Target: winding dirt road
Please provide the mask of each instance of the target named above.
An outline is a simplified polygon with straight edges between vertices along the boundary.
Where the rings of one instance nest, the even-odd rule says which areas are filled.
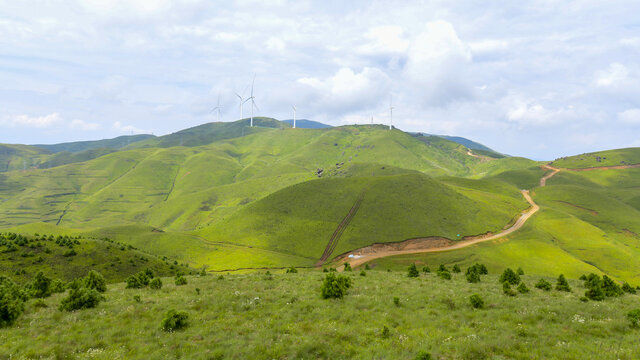
[[[439,252],[455,250],[463,248],[479,243],[498,239],[510,234],[520,229],[530,217],[534,215],[540,208],[532,199],[529,190],[521,190],[522,194],[525,199],[532,207],[523,212],[513,225],[506,229],[496,234],[488,234],[470,237],[465,237],[463,240],[455,242],[446,238],[434,237],[422,239],[413,239],[395,243],[375,244],[346,253],[339,256],[334,261],[338,263],[348,262],[352,267],[356,267],[375,259],[389,256],[409,254]],[[558,173],[561,170],[547,165],[541,167],[552,172],[547,174],[540,179],[540,186],[544,187],[547,180]],[[339,271],[341,271],[343,266],[340,266]]]

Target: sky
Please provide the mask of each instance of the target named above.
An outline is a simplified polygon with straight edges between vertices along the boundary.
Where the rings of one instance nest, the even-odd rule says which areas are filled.
[[[640,146],[640,16],[640,1],[545,0],[524,1],[324,1],[86,0],[0,0],[0,143],[50,143],[107,138],[126,134],[149,133],[162,135],[218,119],[212,108],[221,103],[220,121],[235,121],[241,116],[236,92],[247,98],[254,75],[255,115],[286,119],[293,118],[292,104],[297,107],[297,117],[338,125],[389,122],[389,105],[393,99],[393,124],[401,130],[468,137],[503,153],[543,160],[604,149]],[[243,114],[246,118],[252,109],[247,102]]]

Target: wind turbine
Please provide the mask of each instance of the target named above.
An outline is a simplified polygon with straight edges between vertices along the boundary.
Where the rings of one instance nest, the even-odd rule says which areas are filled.
[[[295,105],[292,105],[293,111],[293,128],[296,128],[296,112],[297,110]]]
[[[251,92],[250,97],[245,101],[251,100],[251,115],[250,126],[253,127],[254,105],[257,109],[258,108],[257,105],[254,100],[255,100],[255,96],[253,94],[255,78],[255,73],[254,75],[251,87]]]
[[[220,105],[220,95],[218,94],[217,106],[212,109],[211,111],[217,111],[217,122],[221,121],[220,120],[220,112],[222,108]]]
[[[390,113],[390,119],[389,130],[392,130],[393,116],[393,111],[394,107],[392,105],[392,96],[390,96],[390,105],[389,109]]]

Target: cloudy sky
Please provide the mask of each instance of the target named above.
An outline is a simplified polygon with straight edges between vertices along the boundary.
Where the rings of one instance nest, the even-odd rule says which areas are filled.
[[[210,111],[220,97],[222,122],[240,118],[235,92],[247,94],[254,73],[257,114],[286,120],[292,117],[291,103],[297,105],[299,118],[306,118],[334,125],[388,121],[389,97],[394,97],[394,124],[402,130],[464,136],[509,154],[545,159],[609,148],[640,146],[640,16],[639,1],[544,0],[536,1],[324,1],[86,0],[70,1],[0,0],[0,143],[45,143],[102,138],[134,133],[165,134],[217,119]]]

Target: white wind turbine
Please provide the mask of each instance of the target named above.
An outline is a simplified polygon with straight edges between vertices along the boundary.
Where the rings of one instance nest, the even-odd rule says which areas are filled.
[[[220,104],[220,95],[218,94],[217,106],[212,109],[211,112],[217,111],[217,122],[221,121],[220,120],[220,112],[222,108]]]
[[[251,87],[251,94],[249,98],[244,101],[248,101],[251,100],[251,115],[250,126],[253,127],[254,107],[260,110],[255,102],[255,97],[253,94],[255,78],[255,73],[254,75]]]
[[[240,116],[240,120],[244,119],[243,118],[243,105],[246,100],[240,94],[236,93],[235,94],[239,99],[239,104]]]
[[[293,111],[293,128],[296,128],[296,112],[297,110],[295,105],[292,105]]]

